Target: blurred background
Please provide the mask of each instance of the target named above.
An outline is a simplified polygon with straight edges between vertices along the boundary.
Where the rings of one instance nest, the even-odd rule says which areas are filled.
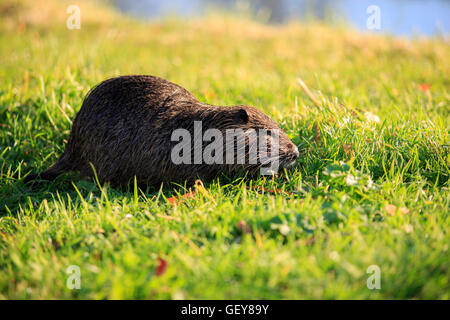
[[[402,36],[415,36],[424,35],[428,36],[449,34],[450,28],[450,0],[444,0],[298,0],[172,0],[168,1],[152,0],[111,0],[121,11],[140,18],[152,20],[164,18],[168,16],[185,17],[193,17],[205,15],[212,11],[226,11],[232,14],[249,16],[257,20],[272,24],[285,23],[294,20],[305,20],[318,19],[331,24],[348,24],[362,31],[367,31],[366,21],[370,14],[366,12],[367,8],[372,5],[380,7],[381,29],[372,31]]]

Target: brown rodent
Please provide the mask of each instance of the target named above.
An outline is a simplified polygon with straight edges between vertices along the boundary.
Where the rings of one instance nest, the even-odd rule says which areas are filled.
[[[58,161],[46,171],[37,175],[29,175],[24,181],[41,180],[52,180],[65,171],[78,171],[85,176],[94,177],[94,168],[100,183],[109,182],[113,185],[126,185],[135,178],[141,184],[155,185],[165,182],[191,182],[198,178],[206,180],[211,179],[222,173],[231,174],[243,171],[253,175],[263,166],[263,161],[250,164],[249,157],[249,137],[245,138],[245,152],[247,157],[244,163],[209,163],[195,161],[179,164],[173,163],[172,150],[176,142],[172,141],[172,135],[175,129],[184,129],[194,135],[194,121],[201,121],[203,132],[209,129],[217,129],[224,134],[229,129],[242,129],[246,131],[265,129],[269,130],[268,137],[273,130],[279,132],[279,153],[277,157],[280,167],[287,167],[293,164],[298,156],[297,148],[275,122],[256,108],[248,106],[239,106],[229,107],[208,105],[198,101],[190,92],[180,86],[158,77],[143,75],[130,75],[109,79],[99,84],[88,93],[74,121],[70,136],[64,152]],[[203,149],[208,142],[204,141],[200,143]]]

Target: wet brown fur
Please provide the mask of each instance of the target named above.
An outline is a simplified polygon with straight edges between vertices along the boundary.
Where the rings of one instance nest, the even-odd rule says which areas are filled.
[[[106,80],[91,90],[75,118],[69,139],[64,152],[57,163],[41,174],[28,176],[27,181],[39,179],[50,180],[67,171],[79,171],[82,175],[93,177],[93,166],[101,184],[108,181],[113,185],[127,185],[135,176],[140,184],[156,185],[165,182],[175,182],[192,181],[198,178],[206,180],[212,179],[222,173],[232,174],[243,169],[253,174],[260,167],[256,165],[202,164],[185,164],[175,165],[171,160],[171,150],[175,142],[171,142],[171,134],[175,129],[184,128],[193,133],[194,121],[202,121],[204,132],[211,127],[223,131],[235,128],[250,129],[280,129],[280,156],[281,164],[297,159],[298,152],[290,140],[274,121],[258,109],[248,106],[239,106],[229,107],[208,105],[200,102],[189,92],[180,86],[158,77],[142,75],[118,77]]]

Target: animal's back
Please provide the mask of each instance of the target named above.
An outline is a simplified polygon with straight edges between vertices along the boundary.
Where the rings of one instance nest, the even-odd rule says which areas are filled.
[[[129,115],[150,117],[174,99],[192,100],[196,101],[196,99],[192,94],[182,87],[161,78],[150,76],[138,75],[140,76],[123,76],[109,79],[101,83],[90,91],[86,97],[80,110],[75,119],[74,124],[81,119],[85,125],[91,120],[95,123],[105,117],[109,118],[120,117],[125,118]]]
[[[171,146],[160,145],[171,141],[163,135],[169,134],[169,130],[158,130],[161,118],[167,123],[167,109],[180,101],[197,102],[196,98],[185,89],[164,79],[152,76],[123,76],[103,81],[89,93],[76,117],[65,153],[71,158],[67,161],[76,165],[74,169],[90,176],[92,164],[101,180],[116,183],[122,183],[131,176],[143,177],[159,180],[150,169],[146,172],[142,172],[142,168],[149,168],[149,162],[153,161],[151,151],[154,149],[143,150],[142,146],[158,143],[158,147],[162,150]]]

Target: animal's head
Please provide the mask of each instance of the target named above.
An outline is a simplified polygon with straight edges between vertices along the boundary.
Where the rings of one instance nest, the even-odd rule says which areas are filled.
[[[221,130],[227,137],[225,143],[225,154],[230,148],[234,150],[234,161],[249,170],[253,170],[265,167],[270,163],[275,166],[275,171],[278,167],[285,168],[291,167],[295,162],[299,155],[298,149],[288,137],[284,131],[271,118],[261,111],[256,108],[249,106],[237,106],[233,107],[222,107],[216,116],[214,123],[219,125]],[[239,151],[245,153],[245,160],[239,158]],[[234,130],[235,136],[230,138],[228,134]]]

